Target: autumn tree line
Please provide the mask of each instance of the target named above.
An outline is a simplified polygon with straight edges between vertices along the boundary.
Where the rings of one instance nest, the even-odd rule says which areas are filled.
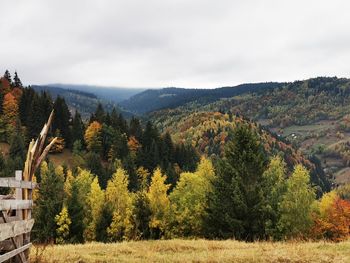
[[[53,151],[58,152],[68,149],[73,152],[71,165],[56,166],[47,159],[34,178],[40,185],[33,195],[35,202],[34,215],[35,223],[32,235],[35,241],[43,243],[80,243],[92,241],[108,242],[182,237],[189,238],[202,237],[220,239],[232,238],[245,241],[266,240],[283,240],[293,238],[343,240],[349,237],[350,215],[350,187],[346,186],[316,198],[315,186],[311,185],[309,171],[301,165],[296,165],[293,172],[289,173],[282,158],[267,154],[258,133],[248,121],[235,126],[230,140],[225,147],[224,158],[212,160],[204,156],[200,157],[191,145],[175,144],[168,133],[162,134],[149,122],[143,124],[137,117],[127,121],[115,110],[106,113],[100,104],[88,121],[83,121],[78,112],[72,116],[63,98],[57,97],[54,102],[47,93],[36,94],[31,88],[24,88],[6,73],[0,83],[2,103],[1,124],[3,135],[0,140],[10,143],[9,157],[1,157],[2,176],[12,176],[4,172],[13,169],[22,169],[25,147],[32,136],[36,137],[51,110],[56,110],[50,137],[58,136],[59,140]]]

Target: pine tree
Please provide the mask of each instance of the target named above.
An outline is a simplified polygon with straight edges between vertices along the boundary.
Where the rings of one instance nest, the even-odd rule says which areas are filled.
[[[107,181],[109,180],[110,176],[110,175],[106,173],[104,168],[101,163],[101,159],[99,155],[99,154],[93,152],[89,152],[84,156],[85,162],[87,167],[93,174],[98,176],[99,182],[103,190],[104,189],[105,189],[107,185]]]
[[[83,143],[84,141],[84,130],[85,132],[84,124],[78,111],[77,111],[74,116],[73,118],[72,125],[72,133],[71,131],[72,137],[72,142],[75,143],[76,141],[80,141],[80,143]]]
[[[109,226],[111,225],[113,216],[112,214],[112,210],[109,203],[107,202],[106,201],[102,207],[101,214],[96,225],[96,241],[103,242],[107,242],[109,239],[107,231]]]
[[[66,146],[70,148],[72,145],[72,138],[70,128],[70,123],[71,115],[67,105],[64,99],[59,96],[58,96],[55,101],[53,106],[54,110],[54,115],[53,119],[52,126],[53,131],[59,130],[62,135],[62,137],[65,141]]]
[[[23,136],[19,130],[17,129],[16,129],[10,138],[10,143],[9,156],[14,159],[17,157],[19,157],[22,161],[24,164],[25,156],[25,152],[26,152],[24,140]]]
[[[28,128],[27,139],[29,139],[36,138],[40,132],[42,127],[46,122],[53,108],[53,105],[52,100],[49,94],[43,91],[40,95],[36,94],[33,98],[32,105],[32,109],[29,113],[28,119],[28,123],[27,130]]]
[[[23,87],[22,83],[19,77],[18,76],[17,72],[15,71],[13,86],[19,88]]]
[[[133,207],[134,207],[133,213],[136,231],[137,231],[137,234],[136,234],[139,239],[147,239],[151,237],[150,224],[151,216],[152,214],[150,206],[150,202],[147,195],[147,189],[142,189],[136,193],[134,197],[134,203]]]
[[[76,181],[74,181],[72,185],[72,192],[71,196],[68,200],[67,204],[68,208],[68,214],[70,215],[71,221],[69,237],[70,242],[75,243],[82,243],[84,240],[83,234],[85,229],[84,224],[84,208],[82,203],[79,197],[79,190],[78,185]]]
[[[233,238],[251,241],[265,237],[265,214],[263,210],[264,206],[264,199],[261,187],[263,179],[263,173],[265,169],[265,153],[254,129],[246,124],[242,124],[237,126],[233,134],[233,139],[228,145],[225,152],[225,159],[219,163],[217,170],[217,176],[214,185],[213,193],[209,195],[208,213],[207,222],[207,232],[209,236],[225,238]]]
[[[40,174],[41,176],[40,187],[38,192],[38,196],[35,207],[34,211],[35,223],[34,228],[32,232],[35,240],[42,243],[48,242],[49,243],[55,241],[57,236],[56,229],[56,223],[55,218],[61,211],[63,205],[64,195],[64,177],[55,173],[54,167],[50,163],[49,165],[45,162],[43,162],[41,168]]]
[[[139,142],[142,138],[143,133],[142,128],[139,119],[132,117],[130,121],[129,128],[129,132],[130,136],[134,136]]]
[[[4,78],[11,84],[12,82],[12,78],[10,73],[7,69],[4,74]]]
[[[19,115],[21,122],[24,126],[28,126],[29,122],[29,116],[31,111],[33,111],[33,100],[35,95],[35,91],[31,88],[27,88],[23,89],[23,92],[19,102]]]
[[[105,112],[101,103],[98,103],[95,113],[91,116],[90,121],[90,123],[96,121],[102,124],[103,123],[105,122],[105,118],[106,116]]]

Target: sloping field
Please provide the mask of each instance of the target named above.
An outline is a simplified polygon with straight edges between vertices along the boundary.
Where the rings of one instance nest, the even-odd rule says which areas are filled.
[[[225,241],[191,240],[163,240],[159,241],[146,241],[115,243],[108,244],[98,243],[94,243],[79,245],[59,245],[49,246],[45,248],[39,246],[31,248],[31,262],[119,262],[243,262],[296,262],[301,263],[305,262],[314,263],[336,262],[340,263],[350,262],[350,241],[339,243],[315,242],[264,242],[248,243],[229,240]]]

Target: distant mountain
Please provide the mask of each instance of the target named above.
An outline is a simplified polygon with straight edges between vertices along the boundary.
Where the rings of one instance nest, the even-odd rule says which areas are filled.
[[[184,136],[194,145],[200,136],[192,123],[185,123],[182,128],[178,126],[193,114],[203,112],[208,113],[215,112],[226,113],[230,115],[242,115],[264,126],[273,132],[277,138],[288,141],[297,149],[306,156],[317,157],[321,162],[322,167],[327,176],[335,179],[336,184],[350,183],[350,79],[333,77],[318,77],[300,81],[291,82],[274,89],[257,89],[261,92],[244,93],[228,98],[219,99],[213,102],[193,101],[176,108],[159,110],[149,114],[154,123],[163,130],[173,127],[169,132],[175,138],[182,138],[182,132],[186,130],[196,133],[192,136]],[[211,141],[206,137],[198,144],[210,154],[219,146],[216,140]],[[212,133],[210,125],[204,123],[208,136]],[[213,147],[205,148],[211,143]],[[195,118],[199,118],[196,114]]]
[[[65,100],[71,112],[79,111],[83,119],[86,119],[90,117],[91,113],[95,112],[96,109],[99,102],[101,103],[106,111],[111,111],[115,107],[119,112],[123,114],[123,116],[127,118],[133,115],[129,112],[121,110],[114,102],[100,98],[96,95],[92,93],[84,91],[69,89],[65,89],[60,87],[32,85],[31,87],[38,92],[45,91],[49,92],[54,99],[58,96],[65,98]]]
[[[130,111],[138,114],[142,114],[166,108],[174,108],[193,101],[200,101],[204,103],[210,103],[222,98],[227,98],[250,92],[259,92],[264,90],[268,90],[284,86],[284,83],[269,82],[267,83],[243,84],[238,86],[217,88],[215,89],[195,89],[173,88],[154,89],[146,90],[131,97],[130,98],[119,103],[122,107]]]
[[[66,84],[48,84],[44,86],[54,87],[71,90],[75,90],[92,93],[96,95],[98,97],[111,102],[118,103],[124,100],[128,99],[134,95],[146,90],[146,88],[132,88],[112,87],[98,86],[90,85],[86,85]]]

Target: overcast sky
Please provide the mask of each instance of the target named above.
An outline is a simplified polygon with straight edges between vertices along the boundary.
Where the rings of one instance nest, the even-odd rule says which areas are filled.
[[[24,84],[68,83],[131,87],[161,87],[170,86],[204,88],[211,88],[248,82],[275,81],[289,81],[319,76],[350,77],[350,1],[296,0],[287,1],[281,0],[170,0],[112,0],[108,1],[98,0],[93,1],[85,0],[21,0],[2,0],[1,4],[0,27],[0,70],[17,70]]]

